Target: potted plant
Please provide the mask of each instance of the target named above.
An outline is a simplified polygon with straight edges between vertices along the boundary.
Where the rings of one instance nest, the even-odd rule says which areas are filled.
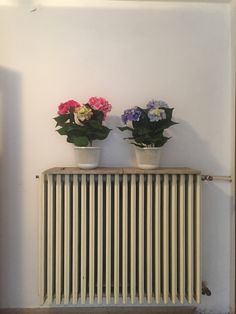
[[[148,102],[145,108],[138,107],[134,107],[130,109],[125,110],[121,117],[122,121],[125,126],[118,128],[122,131],[131,131],[131,136],[124,139],[131,140],[131,144],[135,145],[136,156],[137,162],[138,167],[144,169],[154,169],[159,166],[160,158],[161,148],[170,138],[166,136],[164,130],[177,123],[172,120],[172,116],[173,108],[169,108],[167,103],[161,100],[153,100]]]
[[[100,151],[100,147],[93,146],[93,141],[98,140],[104,140],[109,134],[111,130],[103,124],[108,112],[110,111],[112,106],[105,98],[99,97],[91,97],[86,104],[81,104],[73,99],[63,103],[58,106],[58,116],[54,118],[56,124],[57,132],[61,135],[65,135],[67,138],[67,142],[74,144],[76,154],[77,164],[80,168],[89,169],[95,168],[99,165]]]

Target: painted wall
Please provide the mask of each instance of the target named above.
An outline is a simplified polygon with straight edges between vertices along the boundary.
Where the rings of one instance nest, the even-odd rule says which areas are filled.
[[[55,132],[53,118],[60,102],[72,98],[85,102],[91,95],[104,96],[113,104],[113,115],[107,123],[114,128],[120,123],[118,117],[126,107],[145,104],[150,99],[161,98],[175,108],[174,119],[180,123],[170,130],[171,139],[163,149],[162,166],[185,166],[200,169],[207,174],[230,175],[232,167],[232,130],[230,34],[230,4],[176,3],[150,2],[142,3],[101,1],[100,6],[52,8],[40,6],[37,11],[31,12],[29,7],[13,8],[0,7],[0,121],[2,128],[0,140],[1,165],[0,226],[0,307],[37,307],[37,259],[38,183],[34,176],[50,167],[74,165],[73,148]],[[200,308],[213,313],[223,313],[229,310],[230,264],[230,220],[231,212],[230,185],[226,183],[203,183],[203,276],[212,291],[212,297],[204,297]],[[122,135],[115,128],[109,139],[103,143],[102,166],[129,166],[134,164],[133,151],[122,139]]]

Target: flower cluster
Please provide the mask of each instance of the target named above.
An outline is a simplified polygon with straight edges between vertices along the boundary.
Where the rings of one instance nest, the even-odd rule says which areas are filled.
[[[122,122],[127,126],[118,128],[122,131],[128,130],[132,132],[132,136],[127,139],[134,140],[134,145],[141,147],[159,147],[164,145],[169,138],[163,135],[164,130],[177,123],[172,121],[172,114],[173,108],[169,108],[168,104],[161,100],[153,100],[148,102],[144,108],[138,107],[134,107],[130,109],[125,110],[121,117]]]
[[[81,115],[84,111],[87,112],[86,108],[91,109],[98,110],[102,112],[103,112],[104,118],[105,119],[107,115],[107,113],[111,111],[112,106],[111,105],[105,98],[99,97],[91,97],[85,105],[82,105],[78,102],[74,100],[70,100],[64,103],[61,103],[58,107],[58,114],[60,115],[64,115],[74,110],[78,113],[81,112]],[[84,119],[87,120],[89,119]]]
[[[159,101],[153,100],[148,102],[146,106],[147,110],[147,114],[150,121],[151,122],[162,120],[167,118],[166,117],[165,108],[168,108],[168,104],[163,101]],[[137,107],[136,107],[129,109],[125,110],[121,117],[123,123],[128,125],[130,121],[139,121],[141,116],[142,112],[141,108]]]
[[[73,100],[70,100],[64,103],[61,103],[58,107],[58,112],[56,112],[60,115],[64,115],[68,113],[69,113],[70,110],[76,108],[76,107],[80,107],[80,104],[77,102]]]
[[[61,127],[57,130],[59,134],[67,136],[67,142],[73,143],[77,146],[85,146],[92,145],[92,140],[101,140],[105,139],[108,135],[111,130],[102,124],[106,117],[108,112],[111,111],[111,105],[105,98],[99,97],[91,97],[86,104],[81,104],[74,100],[70,100],[66,102],[62,103],[58,106],[58,116],[54,119],[57,123],[56,127]]]
[[[138,107],[136,107],[129,109],[125,110],[122,116],[121,117],[122,120],[124,124],[126,124],[130,121],[139,121],[141,114],[141,112]]]
[[[108,112],[110,112],[112,107],[110,103],[104,98],[100,97],[91,97],[88,102],[88,103],[91,107],[92,108],[96,110],[101,110],[104,114],[104,120],[106,117]]]
[[[160,100],[160,101],[151,100],[146,106],[148,110],[149,108],[148,115],[148,116],[151,122],[166,119],[166,115],[165,110],[164,108],[168,108],[168,104],[165,102]]]

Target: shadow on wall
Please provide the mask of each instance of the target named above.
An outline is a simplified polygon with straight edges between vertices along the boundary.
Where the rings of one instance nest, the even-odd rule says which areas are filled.
[[[212,293],[211,297],[203,296],[201,305],[198,307],[204,311],[210,310],[215,313],[220,313],[225,312],[224,305],[229,303],[230,261],[230,233],[226,232],[230,227],[230,220],[232,208],[231,186],[229,182],[217,181],[219,182],[203,182],[202,187],[202,278],[207,282]],[[198,129],[194,129],[191,124],[183,120],[178,120],[179,124],[169,129],[167,133],[172,137],[169,141],[163,148],[161,162],[161,167],[188,167],[200,170],[203,174],[220,175],[229,175],[230,167],[226,167],[223,162],[221,163],[212,152],[211,142],[207,139],[199,136]],[[200,124],[197,128],[201,128]]]
[[[5,306],[11,304],[11,295],[20,300],[22,292],[20,288],[22,281],[22,250],[23,246],[22,239],[22,195],[23,191],[22,186],[22,159],[21,136],[21,123],[22,119],[21,114],[21,79],[18,73],[8,69],[0,67],[0,124],[1,122],[0,150],[0,239],[0,307],[2,302]]]
[[[129,133],[121,132],[118,128],[121,124],[121,120],[120,116],[114,116],[110,115],[106,122],[106,126],[112,129],[108,137],[105,141],[100,141],[99,146],[103,147],[102,148],[101,161],[101,166],[112,167],[134,167],[136,164],[134,152],[133,145],[130,145],[127,140],[122,139]]]
[[[170,128],[166,132],[167,136],[171,137],[169,141],[162,147],[161,167],[188,167],[197,169],[208,174],[228,175],[229,169],[225,169],[212,153],[210,144],[208,140],[200,137],[196,129],[195,131],[191,124],[183,120],[178,120],[179,124]],[[112,129],[107,139],[103,141],[98,141],[97,144],[102,147],[101,166],[116,167],[122,166],[127,167],[135,167],[136,163],[134,149],[136,147],[123,138],[130,136],[130,132],[121,132],[117,127],[122,125],[120,116],[113,115],[115,116],[109,116],[106,122],[107,126]]]
[[[200,137],[197,131],[193,128],[191,124],[183,120],[178,119],[179,124],[174,126],[167,130],[167,135],[171,137],[171,138],[163,148],[161,162],[161,167],[188,167],[198,169],[204,172],[211,172],[208,174],[221,175],[228,175],[229,170],[230,166],[226,169],[220,161],[212,154],[211,147],[211,142],[207,139]],[[197,128],[201,128],[200,124]],[[229,147],[224,147],[227,149]]]

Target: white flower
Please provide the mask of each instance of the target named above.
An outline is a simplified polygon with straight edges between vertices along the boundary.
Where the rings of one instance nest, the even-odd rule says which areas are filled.
[[[74,119],[76,124],[78,125],[82,125],[84,124],[80,123],[89,120],[92,116],[93,114],[92,109],[84,105],[80,106],[82,107],[75,108],[74,115]]]

